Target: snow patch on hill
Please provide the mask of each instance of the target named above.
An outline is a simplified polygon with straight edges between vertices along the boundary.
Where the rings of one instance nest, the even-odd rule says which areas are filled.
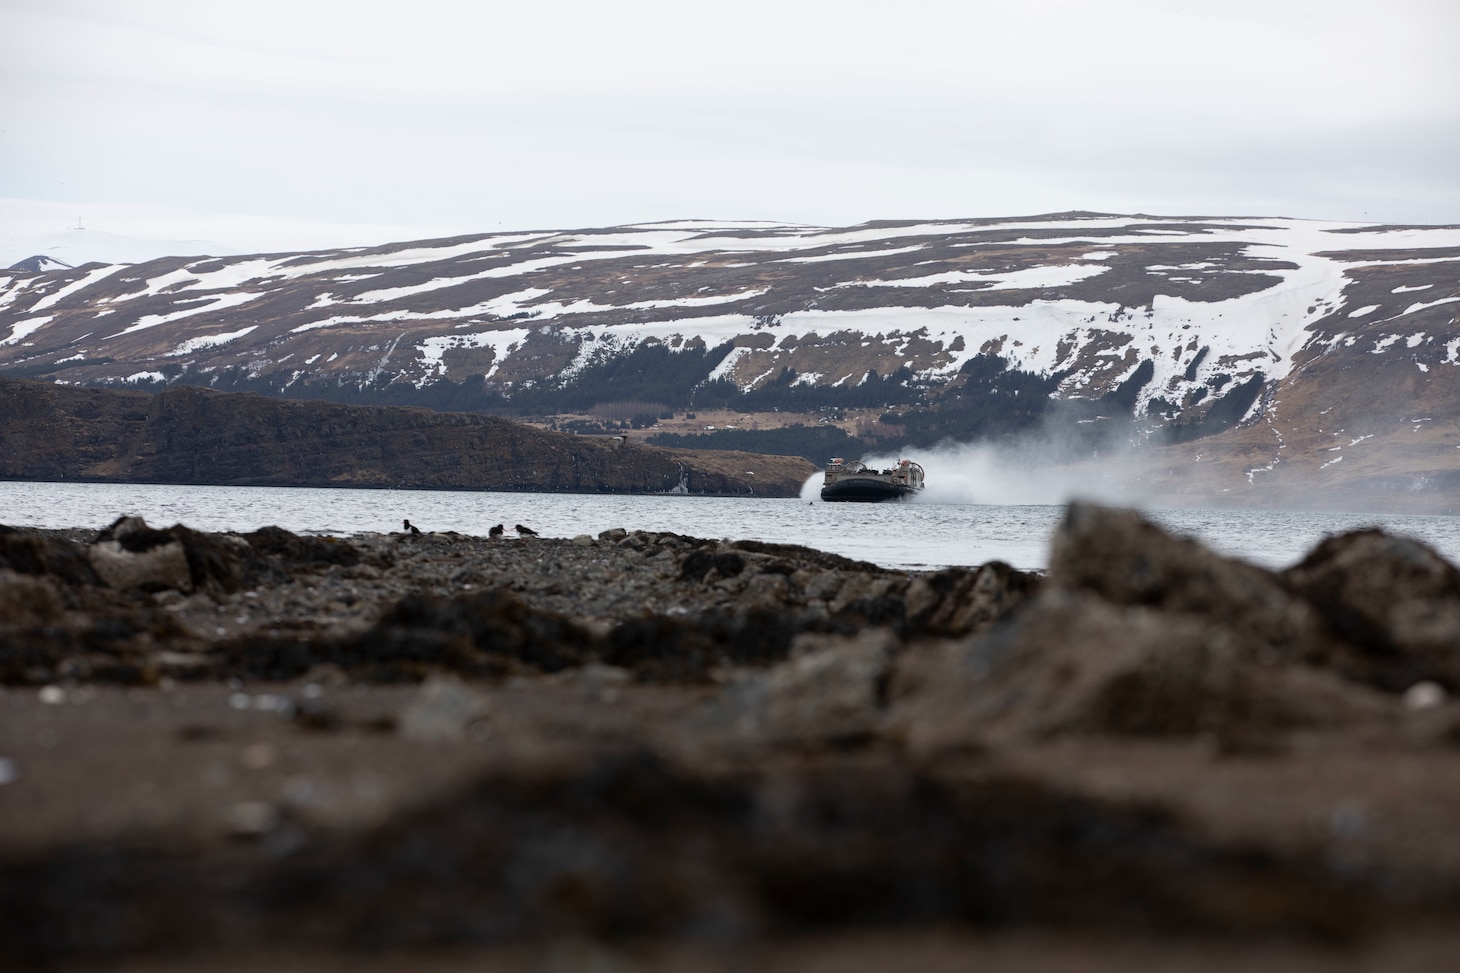
[[[560,377],[570,378],[606,349],[625,352],[648,340],[738,344],[710,375],[747,385],[793,364],[802,383],[834,384],[867,375],[857,353],[884,368],[891,357],[929,383],[951,378],[970,358],[992,351],[1026,372],[1065,372],[1061,395],[1098,395],[1149,361],[1155,371],[1137,399],[1137,412],[1158,396],[1168,403],[1261,373],[1270,382],[1291,374],[1295,354],[1309,345],[1326,351],[1379,340],[1373,325],[1460,301],[1450,290],[1404,307],[1374,303],[1381,296],[1430,290],[1432,282],[1389,278],[1358,307],[1346,294],[1357,278],[1374,269],[1456,265],[1460,228],[1384,228],[1279,219],[1186,219],[1076,214],[1068,217],[877,224],[833,229],[774,223],[683,221],[593,230],[490,234],[369,249],[161,260],[153,264],[0,276],[0,333],[8,333],[0,366],[24,361],[39,333],[55,368],[77,360],[76,348],[102,314],[114,315],[106,337],[113,378],[150,374],[156,357],[193,358],[184,367],[208,370],[247,354],[250,375],[276,368],[298,381],[300,368],[282,364],[296,353],[312,368],[352,368],[341,380],[392,373],[415,384],[479,373],[489,357],[489,379],[530,343],[560,342],[551,363],[577,352]],[[489,349],[491,356],[450,356],[448,351]],[[531,361],[521,359],[510,374],[530,377]],[[466,360],[475,372],[455,374],[450,363]],[[1352,320],[1345,334],[1334,334],[1333,319]],[[840,341],[840,358],[816,358]],[[391,356],[398,342],[412,353]]]

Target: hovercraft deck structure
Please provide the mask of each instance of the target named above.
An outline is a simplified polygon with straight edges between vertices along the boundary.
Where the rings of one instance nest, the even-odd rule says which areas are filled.
[[[825,470],[823,486],[820,493],[821,499],[828,502],[877,502],[906,499],[922,491],[924,484],[924,470],[918,463],[903,459],[894,468],[877,471],[858,461],[847,462],[841,458],[834,458]]]

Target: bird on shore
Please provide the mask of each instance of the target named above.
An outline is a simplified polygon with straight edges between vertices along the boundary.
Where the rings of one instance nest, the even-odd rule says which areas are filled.
[[[500,523],[490,528],[488,533],[490,538],[498,538],[504,534],[504,526]]]
[[[418,535],[421,533],[419,529],[411,524],[409,520],[405,519],[403,522],[403,530],[407,533],[414,535]]]
[[[532,529],[517,523],[514,528],[520,536],[538,536],[538,532]]]

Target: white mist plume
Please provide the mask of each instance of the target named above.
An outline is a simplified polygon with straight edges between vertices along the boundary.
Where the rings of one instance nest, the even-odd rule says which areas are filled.
[[[914,460],[926,470],[925,489],[911,502],[926,503],[1013,505],[1051,505],[1081,499],[1126,506],[1140,506],[1146,493],[1127,475],[1128,466],[1122,461],[1136,447],[1103,445],[1097,454],[1072,462],[1071,452],[1049,438],[1032,437],[1002,444],[944,442],[933,448],[909,448],[896,453],[874,453],[859,458],[871,468],[890,468],[903,459]],[[801,500],[817,500],[824,477],[818,472],[802,486]]]
[[[1008,505],[1031,504],[1062,504],[1076,498],[1125,505],[1140,504],[1141,498],[1128,481],[1109,475],[1120,468],[1119,456],[1100,455],[1098,464],[1092,460],[1072,465],[1048,442],[1022,440],[1011,444],[961,444],[945,443],[912,457],[926,469],[926,487],[917,500],[930,503],[974,503]]]

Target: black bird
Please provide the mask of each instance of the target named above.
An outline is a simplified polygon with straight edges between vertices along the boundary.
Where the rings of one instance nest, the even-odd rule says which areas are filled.
[[[538,532],[532,529],[517,523],[514,528],[519,535],[524,536],[538,536]]]
[[[413,535],[418,535],[421,533],[419,529],[411,524],[407,518],[403,522],[403,529],[404,531]]]
[[[500,537],[504,532],[504,526],[501,524],[497,524],[489,529],[489,537],[494,538]]]

